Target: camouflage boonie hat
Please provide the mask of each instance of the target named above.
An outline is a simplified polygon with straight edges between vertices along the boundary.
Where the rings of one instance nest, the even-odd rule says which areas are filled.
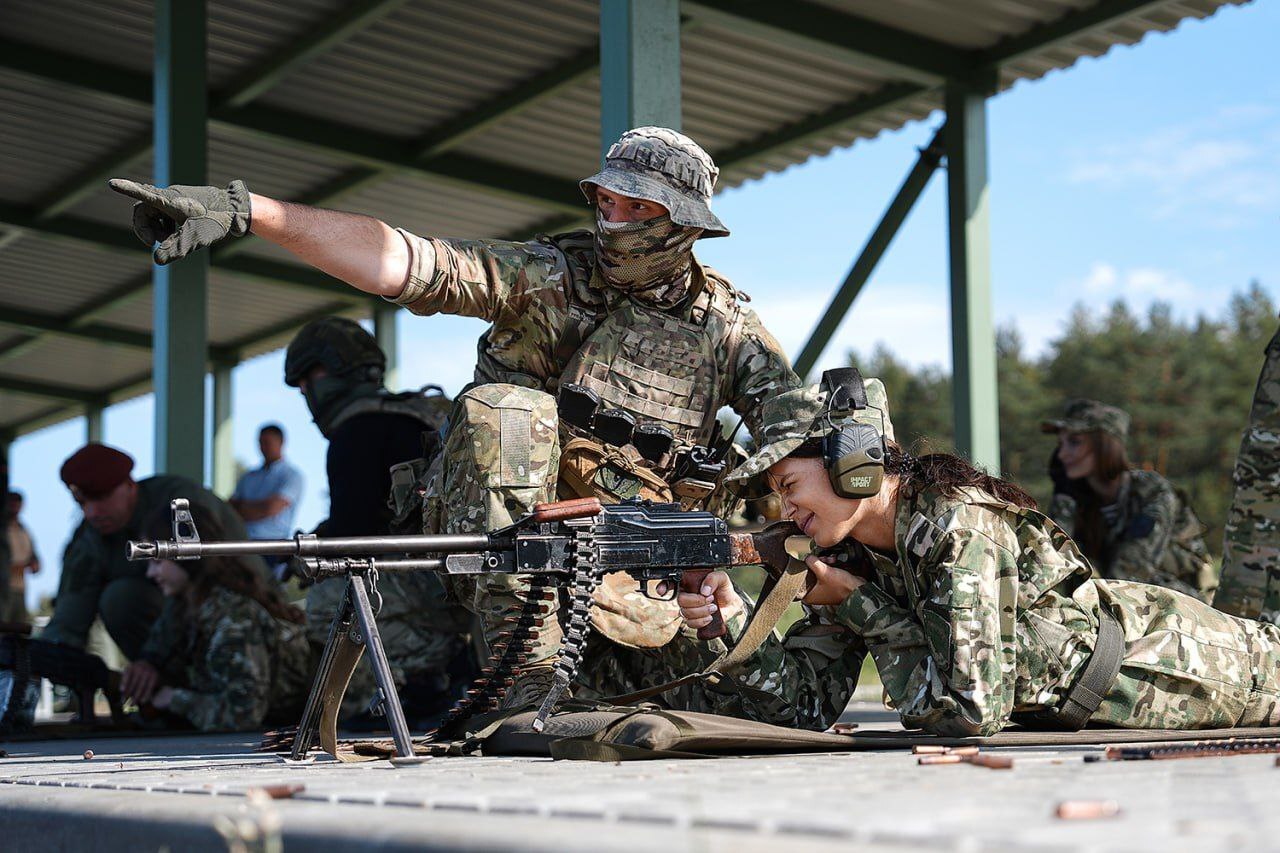
[[[1127,440],[1130,423],[1130,416],[1121,409],[1088,399],[1073,399],[1066,404],[1062,418],[1057,420],[1046,420],[1041,423],[1042,432],[1053,433],[1064,431],[1080,433],[1094,431],[1102,431],[1112,435],[1123,442]]]
[[[711,158],[696,142],[681,133],[667,128],[648,126],[628,130],[606,153],[604,169],[579,183],[589,202],[595,203],[593,187],[598,186],[616,193],[659,203],[666,207],[673,222],[679,225],[703,229],[705,237],[726,237],[730,232],[710,209],[710,201],[719,172]]]
[[[771,466],[796,450],[807,440],[824,436],[833,429],[851,420],[873,425],[887,440],[894,440],[894,430],[890,419],[886,392],[880,379],[868,378],[864,380],[868,408],[856,410],[852,418],[845,416],[831,419],[827,415],[827,394],[819,384],[792,390],[766,400],[762,405],[759,449],[745,462],[731,472],[725,480],[725,486],[740,495],[749,496],[762,495],[770,491],[764,481],[764,475]]]

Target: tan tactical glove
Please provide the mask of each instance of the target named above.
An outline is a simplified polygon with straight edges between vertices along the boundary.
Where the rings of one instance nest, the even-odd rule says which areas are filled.
[[[156,264],[164,265],[184,257],[194,250],[213,246],[230,238],[243,236],[249,232],[251,219],[250,193],[242,180],[232,181],[225,190],[216,187],[174,185],[163,189],[147,184],[121,179],[111,179],[108,184],[113,190],[138,201],[133,210],[132,228],[139,239],[148,246],[158,243],[153,254]]]

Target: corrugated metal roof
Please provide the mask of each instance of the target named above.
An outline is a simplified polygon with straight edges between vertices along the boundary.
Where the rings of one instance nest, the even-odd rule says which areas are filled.
[[[210,343],[214,345],[229,345],[250,337],[257,331],[295,317],[306,317],[335,300],[319,295],[313,295],[300,291],[268,286],[227,275],[215,269],[211,270],[209,286],[209,315]],[[135,300],[102,316],[101,323],[143,331],[150,331],[153,307],[150,291]]]
[[[315,61],[302,66],[262,99],[263,104],[285,106],[326,118],[340,116],[352,123],[377,128],[386,133],[413,137],[581,51],[594,49],[597,39],[597,4],[586,0],[543,0],[535,5],[519,0],[435,0],[410,3]]]
[[[70,243],[39,236],[27,236],[0,249],[0,318],[6,305],[61,316],[71,316],[117,286],[145,271],[145,265],[120,254],[77,243]]]
[[[150,111],[144,107],[116,104],[104,110],[101,99],[82,89],[59,87],[0,70],[0,114],[3,130],[0,146],[0,200],[34,203],[54,190],[60,183],[95,162],[123,140],[150,131]],[[0,16],[0,28],[9,15]]]
[[[283,198],[318,198],[422,233],[464,237],[521,235],[565,217],[573,183],[598,161],[599,83],[593,65],[598,23],[597,0],[394,0],[341,40],[288,69],[254,101],[258,119],[223,113],[211,126],[209,177],[213,183],[243,177],[255,191]],[[826,32],[786,33],[744,20],[732,3],[686,4],[682,44],[684,128],[721,159],[723,189],[928,116],[941,103],[938,89],[823,43]],[[0,59],[0,210],[25,222],[77,178],[102,168],[131,145],[146,147],[150,108],[135,98],[151,68],[153,0],[5,0],[0,37],[61,56],[103,64],[117,91],[106,97],[93,91],[94,75]],[[139,282],[137,292],[92,321],[134,333],[150,329],[147,255],[127,250],[127,202],[92,186],[51,222],[64,236],[0,236],[0,384],[6,376],[101,390],[138,379],[148,368],[146,351],[46,334],[12,349],[30,335],[3,325],[4,305],[66,320]],[[1080,0],[809,0],[822,11],[865,19],[976,56],[1099,4]],[[243,84],[348,11],[373,8],[361,0],[209,0],[209,80],[217,93]],[[210,340],[223,345],[277,333],[247,346],[245,354],[262,353],[288,336],[279,326],[329,308],[360,312],[329,291],[272,286],[215,268],[211,278]],[[399,166],[418,146],[478,108],[551,73],[561,73],[555,89],[449,141],[449,155],[479,170],[516,169],[566,181],[566,192],[551,204],[519,193],[507,195]],[[1001,58],[1000,87],[1033,78],[1216,10],[1239,0],[1162,0],[1079,33]],[[0,431],[47,412],[51,402],[0,391]],[[241,246],[245,263],[293,262],[283,250],[257,242]],[[112,170],[145,180],[152,167],[145,152]],[[276,109],[300,116],[285,128],[258,127]],[[115,249],[66,239],[97,228]],[[341,154],[344,145],[397,163],[373,169],[367,157]],[[337,196],[323,191],[354,176],[364,178]],[[869,97],[881,105],[861,114],[852,106]],[[131,89],[114,69],[134,75]]]
[[[10,419],[14,422],[23,422],[32,420],[58,407],[56,403],[52,403],[49,399],[4,391],[0,391],[0,412],[3,412],[6,419]]]
[[[77,55],[147,73],[152,67],[154,0],[6,0],[0,30],[12,38],[58,50],[73,49]],[[264,59],[311,26],[347,6],[346,0],[214,0],[208,3],[208,79],[215,90],[227,84],[248,67]]]
[[[39,357],[13,360],[3,365],[3,374],[8,377],[32,381],[46,381],[57,385],[90,392],[102,390],[118,384],[123,380],[150,373],[151,364],[149,352],[130,347],[108,345],[77,339],[54,337],[40,347]]]
[[[224,185],[237,178],[244,180],[255,192],[278,198],[296,198],[316,187],[323,186],[350,168],[352,164],[306,149],[294,148],[215,125],[209,133],[208,179],[211,184]],[[118,226],[127,224],[130,206],[128,200],[111,191],[103,180],[99,186],[69,211],[72,215]],[[152,173],[152,159],[149,153],[132,161],[128,167],[117,170],[117,176],[148,182]],[[99,142],[99,158],[111,150],[109,145],[104,153]],[[146,260],[144,255],[137,261],[145,270]]]

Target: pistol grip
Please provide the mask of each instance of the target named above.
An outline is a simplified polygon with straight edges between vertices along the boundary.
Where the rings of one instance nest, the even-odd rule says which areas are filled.
[[[696,630],[698,639],[706,641],[726,635],[726,627],[721,614],[718,610],[710,615],[712,622]],[[683,572],[681,579],[681,591],[689,593],[699,593],[703,581],[710,572],[710,569],[696,569]]]

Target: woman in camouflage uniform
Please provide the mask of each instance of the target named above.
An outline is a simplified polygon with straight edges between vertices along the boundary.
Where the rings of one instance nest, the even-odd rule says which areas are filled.
[[[269,586],[257,571],[239,559],[227,557],[188,561],[152,560],[146,575],[157,583],[168,600],[164,614],[152,632],[166,622],[179,628],[172,635],[181,638],[161,670],[162,685],[147,696],[133,697],[184,718],[201,731],[258,729],[264,722],[298,718],[308,689],[310,662],[302,611],[286,602],[277,588]],[[197,529],[215,541],[225,538],[216,520],[193,507]],[[154,515],[147,525],[148,538],[166,538],[171,535],[168,510]]]
[[[1068,402],[1062,419],[1043,422],[1042,429],[1059,437],[1050,465],[1055,492],[1047,513],[1072,537],[1102,577],[1143,582],[1172,588],[1208,601],[1216,585],[1216,574],[1202,536],[1206,529],[1192,509],[1185,493],[1154,471],[1131,468],[1125,447],[1131,418],[1123,410],[1091,400],[1079,399]]]
[[[907,727],[960,736],[993,734],[1013,721],[1079,728],[1087,722],[1131,728],[1199,728],[1280,724],[1280,628],[1226,615],[1191,597],[1163,587],[1097,578],[1073,541],[1017,486],[985,474],[958,457],[940,453],[916,458],[885,437],[885,478],[877,495],[859,500],[836,496],[821,449],[824,435],[859,420],[893,434],[870,386],[871,409],[831,412],[824,392],[815,387],[782,394],[764,405],[761,451],[730,476],[737,483],[762,475],[783,500],[784,510],[819,547],[844,549],[867,570],[865,579],[811,556],[807,561],[816,582],[805,598],[810,615],[781,641],[768,641],[738,675],[743,714],[766,722],[823,729],[842,713],[868,650],[876,663],[888,697]],[[742,629],[741,605],[724,573],[711,573],[699,594],[680,595],[682,614],[691,628],[707,624],[712,607],[721,610],[734,636]]]

